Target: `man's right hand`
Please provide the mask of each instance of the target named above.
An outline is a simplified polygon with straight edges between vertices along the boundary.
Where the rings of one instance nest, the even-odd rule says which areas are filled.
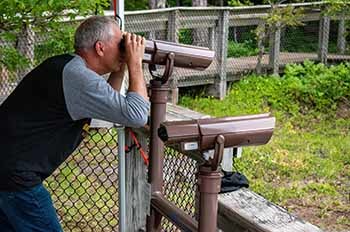
[[[137,93],[143,97],[148,100],[146,84],[143,77],[142,60],[144,55],[145,45],[145,40],[143,37],[133,34],[124,31],[125,54],[125,61],[128,67],[129,77],[129,87],[128,91],[132,91]]]
[[[145,39],[142,37],[138,35],[126,32],[124,32],[125,53],[125,60],[129,68],[136,65],[137,66],[142,66],[142,60],[144,55],[145,45]]]

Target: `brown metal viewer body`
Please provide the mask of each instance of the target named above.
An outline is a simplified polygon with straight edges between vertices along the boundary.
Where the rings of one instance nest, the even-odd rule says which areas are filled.
[[[215,56],[215,52],[203,47],[193,46],[175,43],[165,41],[155,40],[147,40],[144,55],[143,62],[150,64],[166,65],[166,60],[169,53],[174,53],[174,67],[189,68],[191,69],[202,70],[206,69],[211,63]]]
[[[184,222],[182,228],[188,231],[197,231],[192,228],[197,227],[192,218],[176,207],[168,207],[173,205],[162,196],[163,176],[163,159],[164,145],[158,136],[158,129],[160,125],[165,119],[168,88],[168,80],[172,73],[173,67],[181,67],[202,70],[208,67],[214,58],[215,53],[205,48],[178,44],[162,41],[146,41],[145,53],[143,62],[148,63],[150,72],[154,79],[150,81],[151,120],[150,121],[150,156],[149,181],[151,184],[152,197],[151,202],[151,214],[147,218],[147,231],[160,231],[162,214],[172,220],[174,220],[165,212],[174,213]],[[159,76],[154,73],[156,64],[161,65],[165,65],[165,69],[163,75]],[[166,208],[166,211],[162,210],[162,206]],[[177,220],[173,223],[179,224]]]
[[[211,64],[215,57],[215,52],[207,48],[189,45],[175,43],[166,41],[156,40],[146,40],[145,50],[143,60],[143,62],[151,65],[150,69],[153,68],[152,65],[167,65],[168,54],[174,54],[173,63],[173,67],[187,68],[199,70],[204,70]],[[123,40],[120,44],[120,50],[123,52],[125,49]],[[170,73],[163,83],[170,77],[171,73]]]
[[[197,69],[201,70],[209,66],[214,58],[214,52],[198,47],[182,45],[161,41],[147,41],[145,53],[144,62],[149,63],[149,69],[153,78],[150,83],[151,119],[150,130],[150,157],[149,178],[152,193],[151,204],[151,214],[147,218],[147,232],[157,232],[161,230],[161,219],[163,215],[184,231],[216,232],[218,203],[217,197],[220,190],[221,178],[219,165],[223,155],[224,147],[228,147],[264,144],[268,142],[272,134],[275,122],[273,117],[266,114],[262,115],[199,120],[163,123],[165,119],[168,87],[168,80],[172,73],[173,67],[179,67]],[[182,210],[163,197],[163,161],[164,143],[171,145],[180,144],[179,151],[185,154],[189,151],[195,150],[198,158],[202,160],[198,175],[198,183],[200,195],[199,221],[198,223]],[[155,64],[166,65],[162,77],[154,74]],[[214,156],[206,160],[202,158],[202,152],[214,148]],[[192,146],[187,146],[185,142],[189,142]]]
[[[173,147],[184,154],[191,153],[191,155],[195,154],[197,160],[202,160],[199,170],[198,177],[198,184],[200,196],[199,217],[199,232],[216,232],[218,203],[217,200],[221,185],[221,175],[219,165],[220,165],[225,147],[232,147],[264,144],[268,142],[272,135],[275,123],[275,118],[264,113],[259,115],[255,115],[236,117],[214,118],[209,119],[174,122],[163,122],[158,130],[159,137],[168,145]],[[203,152],[214,148],[214,155],[212,158],[204,159]]]

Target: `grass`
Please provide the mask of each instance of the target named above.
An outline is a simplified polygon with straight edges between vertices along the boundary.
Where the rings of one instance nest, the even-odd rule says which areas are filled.
[[[350,86],[345,77],[343,80],[347,88],[343,97],[331,100],[331,96],[326,94],[314,93],[311,86],[305,87],[307,80],[303,77],[307,74],[309,78],[313,78],[323,85],[331,84],[324,79],[317,79],[320,75],[313,66],[312,70],[316,72],[314,77],[308,72],[300,77],[303,82],[302,87],[302,96],[299,91],[291,92],[284,88],[296,88],[294,80],[290,82],[288,75],[295,74],[296,69],[282,77],[250,77],[234,85],[226,98],[222,101],[209,97],[194,97],[185,96],[181,98],[180,103],[184,106],[203,113],[218,117],[223,116],[230,116],[270,112],[276,117],[277,124],[272,139],[267,145],[254,147],[245,147],[241,158],[235,160],[237,168],[248,177],[251,189],[271,201],[284,207],[308,221],[324,229],[331,231],[350,231],[350,103],[350,90]],[[304,95],[307,91],[318,96],[317,101],[312,101],[317,110],[306,101],[298,101],[308,98],[313,99],[314,95],[310,94]],[[326,73],[330,69],[326,68],[322,73]],[[314,88],[318,88],[318,84],[313,84]],[[334,95],[340,92],[335,90]],[[343,105],[342,100],[348,104]],[[327,85],[326,90],[331,89]],[[299,96],[293,99],[293,95]],[[346,75],[350,74],[348,69]],[[334,69],[331,73],[336,73]]]

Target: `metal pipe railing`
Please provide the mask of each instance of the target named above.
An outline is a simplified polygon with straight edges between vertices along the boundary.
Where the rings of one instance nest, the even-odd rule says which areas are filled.
[[[125,153],[124,146],[125,148],[125,127],[123,126],[117,126],[118,140],[118,152],[119,158],[118,156],[119,163],[118,161],[119,181],[119,189],[118,187],[119,195],[119,230],[120,232],[124,232],[126,227],[126,177],[125,166],[126,162]]]
[[[164,216],[174,224],[178,226],[181,230],[194,232],[198,230],[198,222],[191,217],[182,210],[168,200],[159,192],[154,192],[152,195],[151,203],[153,208]]]

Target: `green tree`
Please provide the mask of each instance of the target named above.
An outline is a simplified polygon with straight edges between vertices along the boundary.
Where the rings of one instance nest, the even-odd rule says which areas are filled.
[[[286,26],[294,26],[303,25],[301,20],[304,15],[304,8],[296,8],[291,5],[281,7],[281,5],[287,1],[285,0],[264,0],[264,2],[270,4],[271,8],[268,14],[264,19],[264,23],[262,23],[257,27],[256,32],[257,39],[258,43],[259,52],[258,57],[257,68],[257,73],[261,73],[261,66],[262,58],[265,49],[264,46],[267,42],[266,40],[270,37],[269,36]],[[291,3],[300,2],[304,2],[302,1],[291,1]],[[276,70],[273,71],[276,73]]]
[[[76,18],[76,16],[83,16],[100,13],[104,7],[108,7],[109,3],[107,0],[61,0],[57,1],[51,0],[46,1],[30,0],[2,0],[0,3],[0,70],[5,69],[11,71],[24,67],[33,62],[35,63],[39,62],[47,55],[52,55],[62,52],[72,52],[71,36],[73,32],[73,26],[67,22]],[[24,43],[28,42],[38,50],[39,57],[34,58],[25,53],[25,48],[21,47]],[[39,37],[42,41],[37,41]]]

